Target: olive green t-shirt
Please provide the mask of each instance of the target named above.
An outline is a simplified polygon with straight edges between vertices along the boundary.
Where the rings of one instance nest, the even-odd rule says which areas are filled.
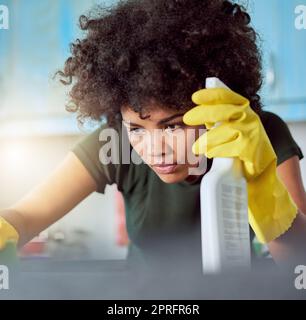
[[[137,164],[124,162],[122,158],[122,147],[128,147],[128,152],[133,151],[120,124],[115,128],[119,134],[117,139],[112,140],[112,146],[118,150],[119,158],[116,163],[102,164],[100,159],[107,150],[106,145],[109,141],[100,141],[100,131],[109,127],[103,123],[98,129],[81,140],[72,150],[91,174],[98,186],[97,192],[104,193],[106,185],[116,184],[119,190],[123,194],[125,205],[127,229],[130,241],[128,255],[128,260],[136,265],[144,263],[145,265],[152,264],[159,260],[169,263],[176,261],[193,263],[201,269],[200,207],[200,179],[193,183],[185,181],[173,184],[168,184],[162,181],[150,167],[143,163]],[[265,129],[277,156],[277,163],[280,164],[295,155],[302,159],[303,155],[301,150],[293,138],[286,123],[278,116],[270,112],[264,111],[261,117]],[[213,160],[208,159],[206,174],[209,170]]]

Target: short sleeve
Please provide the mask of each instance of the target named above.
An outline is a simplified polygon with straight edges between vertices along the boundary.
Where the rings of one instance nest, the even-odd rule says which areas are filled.
[[[300,160],[304,157],[302,151],[294,139],[291,133],[287,124],[277,115],[271,112],[264,111],[262,117],[262,122],[272,145],[275,152],[277,156],[277,165],[278,165],[289,159],[294,156],[298,156]]]
[[[100,127],[90,134],[82,138],[71,150],[83,164],[95,181],[97,185],[97,192],[104,193],[106,185],[111,185],[117,182],[117,177],[120,164],[111,162],[107,164],[103,164],[100,158],[100,153],[106,145],[107,141],[100,141],[100,135],[103,129],[109,129],[106,124],[100,125]]]

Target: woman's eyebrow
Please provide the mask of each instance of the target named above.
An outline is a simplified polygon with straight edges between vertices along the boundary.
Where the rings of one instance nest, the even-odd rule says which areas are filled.
[[[123,121],[126,125],[139,127],[143,128],[144,127],[140,125],[129,121],[123,120]]]
[[[176,114],[171,116],[158,121],[157,124],[160,125],[164,124],[172,120],[182,116],[185,114],[183,113],[178,113],[180,114]],[[144,127],[136,123],[131,122],[124,120],[123,121],[123,122],[131,126]]]
[[[181,114],[176,114],[166,118],[159,121],[158,122],[159,125],[164,124],[176,118],[180,117],[184,115],[184,113],[179,113]]]

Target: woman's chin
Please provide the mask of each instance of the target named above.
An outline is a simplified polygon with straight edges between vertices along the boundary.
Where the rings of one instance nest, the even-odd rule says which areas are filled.
[[[181,172],[175,173],[177,172],[167,174],[159,173],[155,172],[162,181],[166,183],[171,184],[178,183],[184,181],[187,177],[189,175]]]

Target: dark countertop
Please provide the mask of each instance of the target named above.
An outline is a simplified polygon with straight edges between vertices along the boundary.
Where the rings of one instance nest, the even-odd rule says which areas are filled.
[[[294,285],[294,281],[297,275],[292,272],[281,272],[274,267],[260,267],[250,272],[243,272],[210,276],[189,272],[166,269],[142,270],[131,270],[124,260],[84,261],[52,261],[40,259],[36,259],[28,261],[22,261],[15,271],[10,272],[10,290],[0,290],[0,299],[113,299],[117,300],[124,299],[185,299],[192,300],[215,299],[306,299],[306,290],[297,290]]]

